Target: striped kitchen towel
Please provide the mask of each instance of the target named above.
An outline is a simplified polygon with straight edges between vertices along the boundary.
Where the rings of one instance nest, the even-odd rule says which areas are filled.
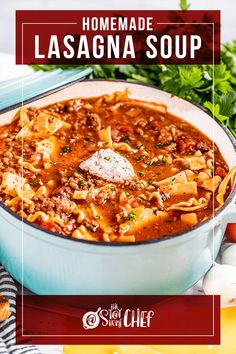
[[[9,301],[10,307],[11,315],[6,321],[0,322],[0,354],[42,354],[35,346],[31,345],[15,345],[16,333],[17,333],[16,318],[15,314],[16,312],[16,299],[17,289],[15,284],[13,280],[0,264],[0,293]]]

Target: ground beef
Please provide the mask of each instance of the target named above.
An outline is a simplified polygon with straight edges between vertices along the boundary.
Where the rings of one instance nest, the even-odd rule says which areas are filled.
[[[209,148],[206,143],[200,142],[197,144],[197,150],[199,150],[203,153],[204,153],[210,150],[210,146]]]
[[[54,207],[58,212],[62,212],[68,214],[72,214],[75,208],[73,207],[75,206],[73,202],[68,198],[65,196],[54,196],[51,198],[51,202]]]
[[[226,170],[225,169],[221,167],[217,167],[215,171],[215,175],[217,175],[221,177],[223,179],[227,174]]]
[[[186,138],[182,137],[182,139],[177,140],[177,148],[178,152],[182,155],[187,154],[191,154],[198,150],[197,146],[197,142],[194,139],[190,138]]]
[[[70,198],[73,192],[71,188],[68,186],[62,186],[58,187],[55,191],[54,189],[53,195],[59,195],[64,196],[68,198]]]
[[[140,190],[144,189],[145,186],[137,179],[134,179],[130,181],[125,181],[125,182],[121,184],[121,188],[122,188],[126,189],[127,187],[132,190]]]
[[[64,112],[75,113],[79,110],[81,109],[82,105],[82,101],[79,99],[75,99],[77,100],[71,100],[66,103],[64,107]]]
[[[86,121],[86,125],[90,128],[92,128],[92,130],[97,131],[101,130],[101,120],[98,114],[89,112],[88,111]]]
[[[168,127],[161,128],[159,132],[158,140],[158,144],[159,143],[166,145],[170,144],[173,140],[173,135],[171,130],[171,126],[166,126]]]

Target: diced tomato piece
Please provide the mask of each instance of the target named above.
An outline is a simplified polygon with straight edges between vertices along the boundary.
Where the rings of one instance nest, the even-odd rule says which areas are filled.
[[[112,129],[112,138],[114,142],[119,142],[123,136],[128,134],[129,133],[134,133],[133,128],[127,125],[119,125]]]
[[[51,231],[54,232],[61,233],[61,231],[62,231],[60,226],[54,222],[47,222],[40,220],[38,220],[34,223],[41,227]]]
[[[130,132],[128,133],[132,133],[134,132],[132,127],[131,127],[127,125],[119,125],[121,126],[117,126],[116,129],[122,132],[126,133]]]
[[[215,171],[215,175],[217,175],[221,177],[223,179],[226,175],[227,173],[225,169],[221,167],[217,167]]]
[[[231,242],[236,243],[236,223],[230,223],[229,225],[228,223],[225,234],[229,242]]]
[[[177,141],[177,145],[179,153],[182,154],[191,153],[196,151],[197,143],[196,141],[190,138],[186,139],[181,139]]]

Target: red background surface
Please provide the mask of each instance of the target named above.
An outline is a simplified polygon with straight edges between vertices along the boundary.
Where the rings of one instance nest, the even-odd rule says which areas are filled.
[[[114,11],[103,10],[89,11],[38,11],[16,11],[16,64],[23,64],[92,64],[155,64],[159,63],[168,64],[213,64],[213,49],[216,64],[220,62],[220,11],[215,10],[203,11],[198,10],[196,11],[127,11],[120,10]],[[34,59],[34,37],[36,33],[40,36],[40,47],[42,52],[47,52],[50,35],[55,34],[60,40],[60,51],[64,50],[62,40],[66,33],[74,35],[87,34],[91,45],[91,39],[94,35],[99,34],[105,36],[109,34],[115,35],[119,34],[123,39],[126,34],[133,34],[136,53],[136,59],[114,59],[96,59],[92,57],[89,59],[79,59],[75,58],[69,59]],[[186,58],[184,59],[179,59],[173,56],[169,59],[162,59],[159,55],[157,59],[147,59],[145,52],[148,49],[145,43],[146,35],[154,34],[159,37],[164,34],[168,34],[172,36],[179,34],[194,34],[202,36],[202,48],[198,51],[195,59]],[[96,17],[113,16],[120,17],[124,16],[131,17],[137,17],[142,16],[153,17],[153,32],[138,31],[126,32],[104,31],[106,32],[82,32],[81,23],[81,18],[84,16]],[[57,24],[60,23],[68,23],[75,22],[77,24]],[[167,22],[171,24],[159,24]],[[214,23],[214,32],[213,25],[208,23]]]
[[[149,295],[115,296],[43,296],[31,295],[23,297],[23,308],[22,305],[22,298],[18,296],[17,303],[17,320],[23,328],[17,339],[19,344],[24,340],[37,344],[151,344],[220,344],[220,296],[195,295],[187,296],[153,296]],[[124,310],[128,308],[135,309],[138,307],[144,310],[153,310],[155,314],[151,321],[151,326],[146,328],[114,327],[105,327],[100,324],[97,328],[87,330],[83,328],[82,317],[88,311],[96,311],[98,307],[109,309],[112,303],[117,303],[119,307]]]

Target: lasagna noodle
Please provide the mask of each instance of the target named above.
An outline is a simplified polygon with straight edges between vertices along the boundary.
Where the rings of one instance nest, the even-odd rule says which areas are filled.
[[[162,207],[163,208],[164,208],[164,204],[162,199],[160,191],[156,191],[152,193],[151,194],[149,198],[150,202],[153,199],[155,199],[157,204],[158,205]]]
[[[169,192],[168,192],[170,196],[183,195],[189,194],[193,195],[197,195],[198,194],[197,187],[197,183],[195,182],[186,182],[182,183],[178,183],[169,185]]]
[[[199,187],[200,187],[211,192],[215,192],[219,186],[222,180],[221,177],[216,175],[212,178],[204,179],[198,183]]]
[[[52,135],[57,131],[62,128],[64,129],[68,129],[72,126],[68,123],[64,122],[61,120],[51,115],[41,112],[40,114],[23,127],[17,135],[16,137],[19,138],[31,138],[38,139],[50,137]]]
[[[186,159],[189,163],[190,165],[190,168],[192,171],[199,170],[206,168],[206,164],[205,159],[203,156],[198,157],[196,156],[191,156],[189,157],[185,157],[185,161]]]
[[[202,171],[200,172],[196,175],[195,179],[198,185],[202,183],[204,181],[208,179],[209,179],[209,175],[205,172]]]
[[[26,179],[13,173],[7,172],[5,172],[2,177],[2,182],[0,188],[0,190],[4,193],[9,195],[13,197],[16,197],[17,195],[17,187],[23,185],[26,181]]]
[[[65,223],[63,221],[58,215],[54,216],[49,215],[44,212],[40,211],[37,211],[37,212],[28,216],[27,220],[31,222],[35,222],[39,217],[42,221],[47,222],[54,222],[58,224],[62,227],[65,227]]]
[[[133,235],[122,235],[124,236],[119,236],[116,241],[121,242],[135,242],[135,236]]]
[[[164,104],[160,104],[152,102],[144,102],[136,100],[125,101],[125,105],[129,105],[133,107],[138,107],[148,109],[156,112],[160,114],[166,114],[167,110],[167,108]]]
[[[112,229],[110,228],[109,230],[108,226],[109,222],[107,218],[103,215],[101,211],[97,206],[92,203],[90,205],[90,210],[87,212],[90,212],[90,216],[94,219],[95,219],[97,223],[98,223],[100,228],[107,234],[111,233]]]
[[[52,160],[51,160],[53,156],[57,151],[58,150],[58,146],[57,139],[53,136],[50,137],[50,138],[42,140],[43,141],[36,142],[36,151],[41,154],[44,162],[44,166],[46,169],[50,167],[51,167],[52,163]]]
[[[103,99],[106,103],[110,103],[113,104],[118,102],[119,103],[123,104],[125,102],[129,100],[129,91],[127,87],[125,90],[121,91],[115,91],[113,94],[109,95],[105,95],[104,94]]]
[[[112,141],[111,132],[111,128],[109,125],[107,128],[103,129],[102,128],[99,132],[99,138],[101,142],[106,146],[104,147],[112,147]]]
[[[197,200],[196,198],[190,198],[188,201],[184,202],[180,202],[172,205],[166,209],[167,211],[170,210],[174,210],[189,211],[193,211],[205,208],[208,204],[208,200],[202,197]]]
[[[175,183],[182,183],[187,182],[187,179],[185,171],[183,171],[177,174],[160,181],[156,182],[157,185],[169,185]]]
[[[46,186],[41,186],[41,188],[40,186],[36,192],[37,196],[38,195],[46,196],[47,197],[48,196],[50,191],[48,189]]]
[[[186,224],[193,226],[197,224],[198,222],[197,216],[196,213],[185,213],[187,214],[182,214],[180,217],[181,221]]]
[[[21,127],[23,127],[29,123],[30,121],[29,115],[28,114],[28,110],[27,108],[23,106],[23,108],[22,106],[17,114],[17,118],[19,118],[19,123]]]
[[[16,191],[18,196],[22,199],[22,201],[28,204],[32,204],[33,203],[31,199],[34,197],[35,193],[31,187],[28,183],[26,183],[22,185],[17,185]]]
[[[15,206],[19,203],[21,199],[17,196],[9,200],[7,200],[6,199],[5,204],[10,207]]]
[[[19,158],[18,163],[19,165],[23,166],[23,168],[27,169],[32,172],[37,173],[38,173],[42,170],[41,169],[35,168],[33,164],[25,161],[23,161],[23,158]]]
[[[196,180],[196,176],[194,172],[190,170],[186,170],[184,171],[186,175],[186,177],[188,182],[191,182]]]
[[[160,211],[159,211],[155,214],[153,210],[154,209],[149,208],[139,207],[138,208],[132,209],[131,212],[135,216],[133,219],[125,221],[124,223],[120,225],[119,229],[121,234],[133,234],[138,231],[145,226],[152,223],[156,222],[160,222],[164,220],[168,217],[168,213]]]
[[[22,200],[28,204],[31,204],[32,202],[31,200],[35,194],[31,187],[28,183],[25,182],[28,181],[24,178],[15,174],[8,172],[7,172],[3,174],[2,183],[0,187],[0,190],[4,193],[11,196],[11,197],[15,197],[17,196]]]
[[[219,187],[217,196],[216,198],[218,202],[220,205],[224,204],[224,196],[226,192],[228,185],[231,179],[232,183],[232,188],[235,183],[236,173],[236,167],[233,167],[229,172],[224,178]]]
[[[122,142],[120,143],[113,143],[113,147],[114,149],[128,152],[133,152],[133,153],[137,151],[138,150],[133,149],[129,144]]]
[[[92,236],[91,235],[88,230],[84,225],[79,226],[75,231],[74,231],[72,235],[74,238],[86,240],[91,241],[96,241],[96,238]]]
[[[73,195],[73,198],[79,200],[86,200],[88,196],[89,193],[93,193],[91,191],[85,190],[78,190],[80,191],[75,191]]]

